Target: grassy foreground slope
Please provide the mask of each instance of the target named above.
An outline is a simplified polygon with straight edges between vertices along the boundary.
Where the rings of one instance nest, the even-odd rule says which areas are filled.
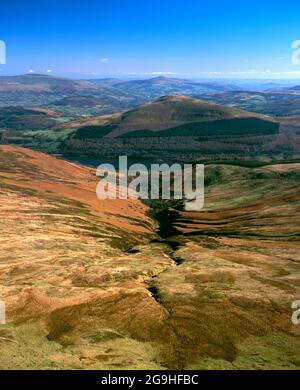
[[[207,167],[207,191],[205,210],[200,213],[181,213],[175,224],[178,234],[164,241],[156,236],[154,223],[146,215],[148,208],[137,201],[98,201],[95,196],[95,178],[92,170],[25,149],[4,146],[0,147],[1,204],[0,299],[6,302],[8,324],[0,326],[1,368],[77,369],[166,368],[276,369],[281,368],[300,369],[300,328],[291,323],[291,303],[300,298],[299,216],[300,212],[299,176],[300,165],[276,165],[260,168],[246,168],[221,165]]]
[[[178,348],[181,352],[182,359],[191,363],[193,368],[271,369],[290,368],[300,369],[299,340],[300,328],[291,323],[291,302],[299,299],[300,293],[300,192],[299,188],[300,174],[300,164],[279,164],[257,168],[253,168],[225,165],[210,165],[206,167],[206,195],[205,208],[200,212],[180,212],[174,227],[178,229],[178,236],[174,239],[185,244],[172,255],[181,263],[175,270],[170,270],[159,276],[155,281],[155,287],[161,301],[170,312],[171,321],[182,336]],[[198,354],[206,356],[206,358],[192,358]]]
[[[120,336],[117,330],[109,326],[109,316],[122,318],[119,313],[122,307],[147,304],[152,299],[141,281],[156,268],[161,269],[163,261],[159,258],[150,263],[144,259],[136,266],[130,266],[128,256],[123,253],[133,245],[147,241],[153,234],[153,222],[146,215],[147,207],[136,201],[98,201],[95,194],[96,182],[94,171],[30,150],[1,145],[0,154],[1,240],[0,271],[0,299],[6,302],[8,324],[0,327],[1,368],[87,368],[90,363],[89,354],[93,359],[95,368],[105,367],[110,358],[134,367],[138,365],[137,359],[127,356],[127,347],[133,351],[137,348],[144,349],[137,341],[124,337],[116,343]],[[62,340],[64,333],[69,328],[67,317],[55,321],[56,311],[61,309],[79,312],[72,316],[77,325],[87,327],[85,339]],[[80,314],[80,306],[97,310],[112,310],[111,314],[103,315],[97,314],[98,326],[94,326]],[[124,352],[104,352],[120,347]],[[105,343],[99,348],[102,339]],[[128,276],[121,278],[122,273]],[[129,277],[133,273],[132,282]]]

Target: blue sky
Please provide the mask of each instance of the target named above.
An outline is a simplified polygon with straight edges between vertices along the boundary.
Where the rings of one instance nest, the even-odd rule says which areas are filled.
[[[113,75],[132,77],[153,76],[161,74],[170,76],[200,78],[204,77],[221,78],[231,77],[238,78],[300,78],[300,65],[294,65],[291,60],[292,50],[291,45],[294,40],[300,40],[300,1],[256,1],[242,1],[231,0],[225,1],[176,0],[128,1],[115,0],[73,1],[64,0],[40,1],[32,0],[27,2],[10,0],[0,5],[0,40],[5,41],[7,48],[7,63],[0,66],[2,74],[26,73],[30,71],[76,77],[93,77]]]

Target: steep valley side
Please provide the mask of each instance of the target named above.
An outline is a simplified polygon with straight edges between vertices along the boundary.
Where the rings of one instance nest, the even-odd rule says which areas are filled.
[[[300,281],[299,232],[300,204],[299,184],[300,164],[247,168],[220,165],[207,167],[206,205],[202,212],[190,213],[179,211],[168,226],[174,228],[160,237],[156,231],[157,225],[149,216],[149,207],[138,201],[98,201],[95,194],[94,170],[22,148],[0,146],[1,201],[0,210],[3,222],[1,226],[0,299],[6,302],[8,323],[0,326],[1,368],[84,369],[145,369],[168,368],[274,369],[279,368],[300,369],[300,329],[291,323],[291,303],[300,297]]]

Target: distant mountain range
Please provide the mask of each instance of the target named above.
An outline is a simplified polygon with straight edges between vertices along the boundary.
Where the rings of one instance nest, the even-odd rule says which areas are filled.
[[[171,78],[161,76],[155,78],[143,80],[124,81],[119,83],[114,83],[114,86],[118,88],[125,88],[128,90],[141,90],[145,91],[149,88],[153,88],[158,90],[162,93],[167,92],[174,92],[178,91],[178,94],[184,90],[189,90],[192,92],[201,90],[204,91],[220,91],[237,90],[241,89],[239,87],[231,84],[226,84],[214,82],[208,82],[204,83],[181,79]]]
[[[234,158],[243,156],[276,158],[274,159],[298,158],[299,142],[299,134],[298,117],[291,123],[279,117],[289,115],[300,116],[300,96],[298,86],[283,90],[259,92],[234,90],[240,88],[228,83],[202,83],[181,79],[160,77],[144,80],[125,80],[108,79],[84,81],[73,80],[46,75],[29,74],[21,76],[0,77],[0,136],[3,142],[21,145],[54,153],[61,153],[65,155],[115,157],[121,154],[126,154],[135,158],[172,159],[184,161],[190,159],[224,157]],[[282,133],[281,128],[288,129]]]
[[[161,95],[167,92],[176,92],[181,93],[188,90],[191,92],[208,91],[217,91],[240,90],[240,88],[236,86],[228,84],[216,83],[211,82],[203,83],[194,82],[189,80],[161,77],[143,80],[131,80],[127,81],[115,79],[85,80],[75,80],[47,75],[39,74],[27,74],[18,76],[0,76],[0,92],[36,92],[59,93],[72,93],[88,91],[93,91],[109,87],[113,87],[121,90],[125,89],[126,92],[139,90],[143,93],[159,93]],[[154,88],[154,92],[150,90]]]
[[[18,76],[0,76],[0,107],[13,106],[41,106],[60,111],[62,116],[75,118],[108,114],[128,110],[166,95],[184,95],[232,106],[259,113],[278,116],[289,115],[300,115],[300,99],[299,86],[285,88],[281,85],[273,82],[259,83],[235,83],[231,81],[206,82],[164,77],[157,77],[148,79],[130,80],[122,80],[114,78],[83,80],[76,80],[39,74],[26,74]]]
[[[291,87],[282,89],[282,92],[289,93],[295,93],[300,94],[300,85],[298,85]]]
[[[49,75],[37,74],[24,74],[26,75],[14,76],[0,76],[0,93],[7,92],[18,92],[55,93],[72,93],[82,91],[90,90],[94,90],[97,88],[89,83],[84,81],[55,77]]]
[[[227,105],[237,108],[272,116],[300,116],[300,90],[297,91],[296,86],[295,89],[282,90],[282,89],[265,92],[242,91],[217,93],[202,93],[194,95],[197,98],[204,99],[218,104]]]

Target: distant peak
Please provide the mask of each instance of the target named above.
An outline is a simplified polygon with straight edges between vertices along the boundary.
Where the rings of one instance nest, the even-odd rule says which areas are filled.
[[[47,74],[31,73],[27,73],[22,76],[38,77],[53,77]]]
[[[167,95],[163,96],[156,100],[157,102],[164,101],[171,101],[188,100],[193,100],[193,98],[186,96],[178,94],[175,94],[171,95]]]

